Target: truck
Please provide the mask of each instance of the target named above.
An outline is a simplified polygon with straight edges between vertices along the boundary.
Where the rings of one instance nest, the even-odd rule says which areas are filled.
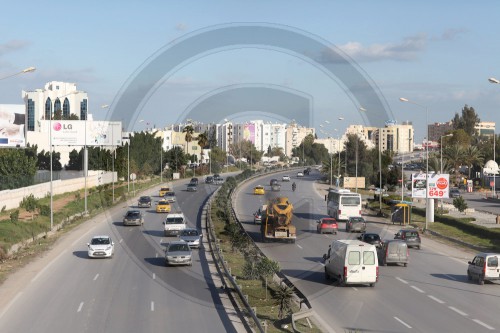
[[[271,240],[284,240],[291,243],[295,243],[296,237],[296,227],[292,224],[293,206],[289,201],[287,197],[278,197],[273,199],[272,199],[267,203],[266,208],[262,213],[261,226],[261,238],[263,242],[267,242]]]

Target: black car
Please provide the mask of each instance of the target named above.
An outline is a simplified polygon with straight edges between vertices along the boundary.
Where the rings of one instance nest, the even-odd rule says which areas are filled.
[[[395,235],[394,239],[400,239],[406,242],[409,248],[410,247],[415,247],[418,249],[422,248],[421,247],[421,239],[418,230],[414,229],[401,229]]]
[[[190,181],[191,185],[192,184],[198,185],[199,181],[198,178],[192,178]]]
[[[375,233],[364,233],[358,237],[358,240],[362,241],[366,243],[374,245],[378,248],[380,248],[382,245],[382,241],[379,235]]]
[[[142,208],[143,207],[150,208],[152,204],[152,200],[150,196],[141,196],[138,201],[138,207]]]
[[[270,182],[270,186],[277,184],[278,184],[278,179],[271,179]]]
[[[214,177],[210,176],[207,176],[205,180],[205,183],[208,184],[213,184],[214,182]]]

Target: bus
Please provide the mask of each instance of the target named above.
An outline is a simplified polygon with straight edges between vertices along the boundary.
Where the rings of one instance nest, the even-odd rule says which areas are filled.
[[[328,195],[324,197],[327,202],[327,215],[334,218],[339,221],[342,220],[348,220],[349,217],[361,216],[362,208],[362,204],[361,195],[357,193],[352,192],[347,189],[330,189]]]

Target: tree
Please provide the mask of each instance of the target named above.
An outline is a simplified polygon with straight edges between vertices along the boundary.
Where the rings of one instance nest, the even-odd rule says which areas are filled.
[[[192,125],[189,125],[185,126],[182,132],[185,133],[186,151],[186,153],[189,153],[189,144],[194,139],[193,137],[194,129]]]
[[[37,159],[34,155],[36,154],[36,150],[30,149],[23,150],[17,149],[4,148],[0,150],[0,190],[19,188],[31,185],[34,183],[34,175],[36,174],[37,166],[36,168]]]
[[[468,146],[464,151],[464,157],[463,155],[464,162],[468,167],[468,177],[470,180],[472,168],[476,166],[479,167],[484,164],[483,163],[484,159],[482,154],[480,150],[475,146]]]
[[[311,133],[304,138],[299,146],[292,149],[292,156],[299,157],[302,161],[302,156],[304,155],[305,164],[321,164],[323,160],[329,157],[328,155],[328,151],[323,144],[319,144],[314,142],[314,137]]]
[[[462,214],[468,207],[468,206],[464,199],[460,196],[453,199],[453,204],[455,208],[457,208]]]
[[[176,172],[181,169],[181,166],[186,165],[188,160],[182,148],[177,146],[176,146],[166,152],[165,157],[166,161],[171,169]]]
[[[290,287],[285,284],[281,284],[278,288],[278,290],[274,293],[273,298],[275,299],[275,303],[278,307],[278,319],[282,319],[291,312],[292,308],[292,304],[294,295],[294,291],[293,287]]]
[[[62,110],[60,109],[56,109],[58,110],[55,110],[53,118],[53,120],[62,120]]]
[[[345,152],[347,167],[347,174],[351,176],[356,175],[356,163],[358,167],[358,176],[368,174],[366,169],[368,165],[364,163],[369,161],[370,156],[367,152],[365,143],[361,140],[359,136],[355,134],[348,134],[347,139],[345,143]]]
[[[20,207],[25,209],[27,212],[31,213],[31,218],[33,221],[33,216],[35,211],[36,211],[38,204],[36,199],[35,199],[33,194],[27,195],[29,196],[24,197],[20,204]]]
[[[208,138],[209,141],[208,144],[210,148],[211,149],[217,146],[217,137],[216,128],[215,126],[211,126],[209,131]]]
[[[212,172],[217,173],[221,171],[224,164],[226,164],[227,158],[227,154],[225,151],[218,147],[213,147],[210,153],[210,158],[211,162]]]
[[[460,181],[460,166],[461,166],[463,162],[464,150],[461,146],[457,144],[453,144],[453,145],[445,147],[444,146],[443,153],[443,157],[447,159],[447,160],[453,168],[455,176],[455,184],[458,184]]]
[[[201,148],[201,160],[204,161],[204,157],[203,159],[204,154],[203,149],[208,145],[209,141],[208,136],[206,130],[204,133],[200,133],[196,139],[197,139],[198,144]]]
[[[453,127],[455,130],[459,129],[463,129],[470,137],[475,136],[476,132],[475,127],[480,121],[479,117],[476,113],[473,107],[469,107],[466,103],[462,110],[462,115],[460,116],[456,113],[452,121]]]
[[[66,164],[66,170],[75,170],[79,171],[82,170],[83,163],[82,160],[82,154],[81,154],[74,149],[69,153],[69,161],[67,166]]]

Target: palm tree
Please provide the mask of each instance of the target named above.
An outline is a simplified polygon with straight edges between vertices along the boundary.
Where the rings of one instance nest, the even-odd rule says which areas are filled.
[[[339,158],[337,154],[335,154],[330,158],[326,159],[322,161],[322,164],[321,173],[327,175],[327,179],[330,180],[330,174],[331,172],[334,178],[338,172],[338,170],[342,169],[344,166],[344,162],[343,164],[341,159],[339,163]],[[330,166],[331,161],[332,165]],[[339,165],[340,162],[340,167]]]
[[[463,158],[465,163],[468,167],[468,179],[472,178],[471,177],[471,171],[474,165],[482,165],[484,161],[484,158],[482,152],[476,147],[478,146],[469,146],[464,150],[464,154]]]
[[[192,125],[188,125],[184,127],[182,132],[185,133],[186,150],[186,154],[189,154],[189,143],[193,141],[194,137],[193,138],[194,129]]]
[[[290,287],[285,284],[281,284],[278,289],[273,296],[275,303],[278,307],[278,318],[283,320],[283,317],[291,312],[292,308],[292,303],[294,295],[294,291],[293,287]]]
[[[203,133],[199,134],[197,138],[196,137],[199,146],[201,147],[201,161],[205,160],[203,158],[204,153],[203,150],[208,144],[209,140],[209,139],[206,131]]]
[[[445,147],[443,150],[443,157],[445,157],[448,162],[453,168],[455,175],[455,183],[458,184],[460,179],[459,171],[462,164],[464,164],[464,150],[460,145],[456,144]]]

